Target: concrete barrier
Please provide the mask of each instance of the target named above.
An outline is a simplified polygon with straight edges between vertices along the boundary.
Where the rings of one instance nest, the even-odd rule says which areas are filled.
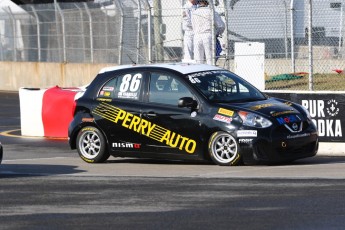
[[[89,84],[103,67],[112,66],[114,64],[102,64],[80,63],[55,63],[21,62],[0,62],[0,90],[7,91],[17,91],[21,88],[36,88],[45,89],[57,85],[61,87],[80,86]]]
[[[22,136],[44,136],[44,131],[42,119],[42,101],[45,90],[34,88],[22,88],[19,90],[20,106],[20,111],[21,131]]]
[[[18,91],[18,89],[23,87],[32,88],[48,88],[57,85],[61,87],[80,86],[89,84],[103,67],[114,66],[114,64],[110,63],[92,64],[94,63],[58,63],[36,62],[0,62],[0,90],[11,91]],[[265,74],[269,76],[285,73],[290,73],[291,69],[291,60],[285,59],[265,59]],[[336,68],[343,68],[344,64],[344,60],[340,59],[330,59],[319,64],[315,60],[314,73],[334,73],[332,70]],[[296,72],[303,72],[308,71],[308,59],[296,59]],[[229,60],[230,70],[234,71],[235,68],[233,60]],[[218,64],[221,68],[225,66],[224,60],[220,60]]]
[[[72,120],[75,107],[75,100],[79,92],[83,92],[83,89],[79,88],[62,88],[57,86],[48,89],[22,88],[19,90],[21,123],[21,133],[25,136],[33,136],[67,138],[68,136],[68,128],[69,124]]]

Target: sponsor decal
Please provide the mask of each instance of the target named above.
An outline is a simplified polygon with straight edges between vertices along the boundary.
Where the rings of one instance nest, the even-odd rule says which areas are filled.
[[[111,92],[106,91],[105,93],[104,91],[104,96],[109,97],[111,96]]]
[[[112,143],[112,147],[115,148],[130,148],[139,149],[141,148],[141,144],[136,143],[124,142],[120,142],[116,143]]]
[[[224,115],[232,117],[234,113],[234,111],[222,108],[219,108],[218,113]]]
[[[274,104],[268,103],[267,104],[263,104],[250,107],[250,109],[256,111],[254,110],[258,110],[269,107],[274,106]]]
[[[104,86],[102,90],[107,91],[114,91],[114,87],[106,86],[105,87]]]
[[[294,110],[286,110],[288,111],[283,111],[279,112],[271,111],[270,114],[274,117],[275,117],[288,114],[295,113],[297,112]]]
[[[237,133],[237,137],[257,137],[257,130],[238,130]]]
[[[310,133],[305,133],[303,134],[289,135],[288,134],[287,139],[293,139],[297,138],[306,137],[310,136]]]
[[[327,105],[326,110],[328,114],[332,117],[337,116],[339,112],[339,108],[336,106],[338,106],[338,102],[332,99],[333,100],[329,100],[327,103]]]
[[[191,83],[195,84],[196,83],[200,83],[201,81],[195,76],[189,76],[189,79]]]
[[[111,102],[112,100],[113,99],[103,98],[97,98],[96,100],[98,101]]]
[[[215,120],[227,123],[229,124],[230,122],[231,124],[232,118],[224,116],[217,114],[212,118]]]
[[[247,144],[252,142],[254,140],[252,139],[239,139],[239,143],[247,143]]]
[[[181,135],[163,127],[157,125],[147,120],[140,118],[140,117],[114,106],[102,102],[94,109],[93,113],[116,124],[120,125],[137,133],[148,137],[152,139],[165,144],[170,147],[177,148],[190,154],[194,154],[196,147],[196,141],[187,137]]]
[[[342,128],[341,119],[336,119],[340,112],[340,109],[338,103],[334,98],[329,100],[302,100],[301,103],[306,109],[308,109],[313,122],[318,128],[318,133],[320,137],[342,137]]]
[[[297,115],[290,115],[286,116],[277,118],[276,119],[280,125],[285,124],[293,123],[298,122],[302,121],[301,120]]]
[[[94,118],[82,118],[82,122],[94,122]]]
[[[119,92],[118,94],[118,98],[133,99],[138,99],[138,93],[134,92]]]

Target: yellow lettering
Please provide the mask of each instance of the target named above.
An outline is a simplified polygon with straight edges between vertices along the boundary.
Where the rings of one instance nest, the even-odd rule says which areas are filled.
[[[182,137],[182,141],[181,141],[179,149],[182,150],[184,145],[185,141],[189,139],[185,137]]]
[[[151,123],[152,122],[148,122],[148,130],[146,135],[149,136],[152,130],[154,129],[156,125]]]
[[[194,153],[196,146],[196,142],[193,140],[189,139],[185,147],[185,151],[190,154]]]
[[[137,132],[137,128],[138,130],[137,126],[140,122],[140,117],[136,116],[133,116],[133,118],[129,126],[129,129],[132,129]]]
[[[148,125],[149,122],[143,119],[142,119],[139,125],[139,127],[137,131],[139,134],[141,130],[141,134],[144,135],[145,135],[144,130],[145,132],[145,129]]]
[[[170,142],[170,146],[173,147],[177,147],[179,141],[181,136],[178,134],[174,142],[173,141],[176,134],[176,133],[173,132],[171,136]]]
[[[177,148],[181,150],[185,151],[190,154],[194,154],[196,147],[196,143],[194,140],[184,137],[177,133],[171,131],[159,126],[157,126],[149,121],[140,118],[140,117],[117,108],[115,108],[114,113],[115,117],[113,118],[113,122],[117,123],[122,120],[122,126],[126,128],[130,129],[142,135],[144,135],[150,138],[165,144],[173,148]],[[227,112],[227,115],[230,115],[232,111],[230,110],[221,110],[221,112]],[[100,116],[104,118],[108,118],[106,114],[101,113]],[[93,161],[89,159],[85,159],[85,161],[91,162]],[[102,106],[106,107],[106,103]]]
[[[118,121],[119,120],[123,120],[125,118],[126,112],[123,110],[119,110],[119,111],[114,121],[116,124]]]
[[[170,136],[170,132],[171,133],[168,129],[165,134],[163,136],[160,141],[161,142],[163,143],[165,141],[168,146],[169,144]]]
[[[131,121],[131,116],[132,118],[133,114],[127,113],[127,114],[124,119],[122,125],[124,127],[128,128],[129,125],[127,124],[125,124],[129,121]]]

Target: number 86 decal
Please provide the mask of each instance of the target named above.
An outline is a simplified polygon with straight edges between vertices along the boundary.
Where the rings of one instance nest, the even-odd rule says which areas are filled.
[[[140,74],[136,74],[133,76],[130,74],[125,74],[127,75],[123,76],[122,81],[120,87],[120,92],[126,92],[131,91],[129,92],[134,92],[138,91],[139,87],[140,87],[142,75]]]

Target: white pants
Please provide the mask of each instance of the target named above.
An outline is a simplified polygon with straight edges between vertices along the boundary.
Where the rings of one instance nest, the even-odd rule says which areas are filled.
[[[194,58],[197,63],[205,63],[205,59],[206,61],[206,63],[210,65],[212,64],[212,41],[212,37],[211,33],[203,33],[201,34],[194,34]],[[205,57],[206,55],[206,59]]]
[[[193,60],[194,58],[194,44],[193,46],[194,40],[193,42],[194,32],[192,31],[185,31],[184,36],[184,48],[183,53],[184,51],[184,55],[183,59],[186,60]]]

